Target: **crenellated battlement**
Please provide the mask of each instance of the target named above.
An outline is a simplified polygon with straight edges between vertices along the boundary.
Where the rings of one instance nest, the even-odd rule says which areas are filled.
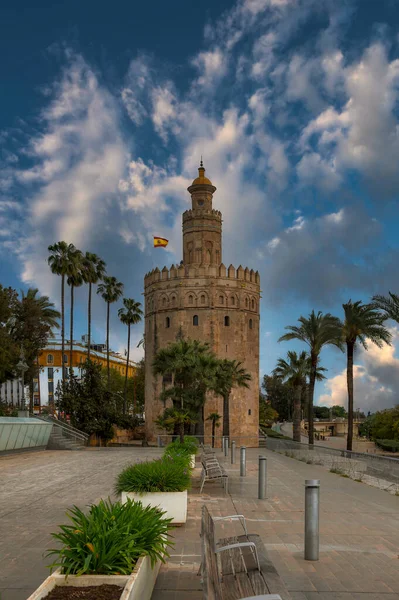
[[[188,220],[195,218],[209,218],[216,219],[222,222],[222,215],[221,211],[214,209],[209,210],[205,208],[201,209],[189,209],[183,212],[183,223]]]
[[[240,265],[237,269],[231,264],[227,269],[223,262],[220,266],[212,265],[200,265],[198,266],[181,264],[177,266],[173,265],[169,268],[165,266],[162,271],[157,267],[145,275],[145,288],[157,282],[162,281],[196,278],[219,278],[237,280],[254,284],[260,287],[260,276],[258,271],[250,270],[247,266],[245,269]]]

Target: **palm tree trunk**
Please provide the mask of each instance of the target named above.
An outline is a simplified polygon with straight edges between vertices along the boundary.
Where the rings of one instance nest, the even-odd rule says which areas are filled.
[[[72,379],[73,373],[72,358],[73,360],[73,323],[74,301],[74,285],[71,285],[71,296],[70,317],[70,348],[69,365],[70,379]]]
[[[137,410],[137,406],[136,391],[136,372],[134,372],[133,379],[133,415],[135,415]]]
[[[215,446],[215,428],[216,424],[214,418],[212,421],[212,448],[216,447]]]
[[[124,387],[124,395],[123,408],[123,412],[124,416],[126,414],[127,402],[127,390],[128,368],[129,364],[130,348],[130,322],[128,325],[128,341],[127,350],[126,369]]]
[[[223,424],[222,435],[225,436],[229,436],[229,393],[227,393],[223,395]]]
[[[90,360],[90,356],[91,336],[91,304],[92,288],[92,284],[90,281],[89,283],[88,305],[88,360]]]
[[[65,284],[65,277],[64,273],[61,277],[61,338],[62,338],[61,342],[62,350],[61,363],[62,383],[62,387],[64,391],[64,382],[65,378],[64,367],[64,361],[65,339],[65,321],[64,306]]]
[[[184,424],[183,420],[182,420],[179,425],[179,429],[180,441],[183,445],[184,442]]]
[[[293,427],[293,440],[297,442],[301,442],[301,404],[302,386],[299,385],[294,388],[294,404]]]
[[[347,379],[348,401],[348,423],[347,446],[347,450],[352,451],[353,441],[353,416],[354,398],[353,375],[353,366],[354,344],[353,342],[347,342]]]
[[[110,304],[111,303],[107,302],[107,337],[106,341],[107,349],[107,385],[108,393],[110,390],[110,371],[109,350],[109,340],[110,310]]]
[[[312,361],[310,374],[309,381],[309,391],[308,414],[308,427],[309,441],[309,445],[314,445],[314,431],[313,408],[314,392],[316,375],[317,365],[317,357],[312,357]]]

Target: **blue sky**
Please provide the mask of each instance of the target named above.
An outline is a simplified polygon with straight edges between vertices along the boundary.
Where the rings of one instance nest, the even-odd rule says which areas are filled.
[[[0,9],[0,51],[5,59],[0,67],[0,282],[18,288],[33,285],[59,302],[59,280],[50,274],[46,262],[48,245],[63,238],[100,255],[107,262],[108,272],[124,282],[126,296],[142,299],[143,275],[154,266],[175,263],[181,259],[181,213],[191,201],[186,189],[195,176],[200,155],[217,190],[213,205],[224,213],[224,263],[259,269],[261,276],[261,373],[270,372],[279,356],[300,345],[276,343],[286,326],[313,308],[342,316],[342,303],[350,298],[366,300],[375,293],[397,292],[399,157],[399,16],[393,0],[250,0],[191,3],[173,0],[167,3],[81,2],[32,4],[21,0]],[[399,333],[391,323],[396,347],[357,352],[355,379],[356,403],[364,410],[389,407],[398,402],[399,360],[396,349]],[[345,403],[345,356],[328,348],[321,357],[329,379],[316,390],[319,403]],[[77,290],[76,337],[85,332],[86,289]],[[96,340],[104,340],[105,306],[97,297],[94,308]],[[126,344],[124,329],[113,312],[111,345],[122,352]],[[167,251],[151,248],[154,233],[170,239]],[[140,339],[143,327],[137,326],[132,345]]]

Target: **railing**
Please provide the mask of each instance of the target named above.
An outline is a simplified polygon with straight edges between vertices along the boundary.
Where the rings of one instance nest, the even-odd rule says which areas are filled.
[[[79,443],[83,445],[88,445],[89,435],[84,433],[70,425],[53,417],[49,415],[44,417],[38,415],[34,415],[35,418],[43,421],[52,423],[55,427],[58,432],[62,434],[62,436],[69,440],[72,440]]]
[[[379,455],[342,450],[325,447],[318,444],[314,445],[310,445],[289,440],[267,437],[266,447],[271,450],[282,453],[302,461],[326,466],[346,474],[353,478],[357,478],[361,479],[365,475],[395,483],[399,483],[399,458],[390,457]]]
[[[264,440],[265,436],[261,433],[259,435],[247,436],[229,436],[229,446],[233,440],[235,441],[237,448],[241,446],[256,447],[258,446],[260,440]],[[224,436],[218,435],[213,436],[209,434],[197,435],[185,434],[185,437],[195,437],[199,442],[203,442],[208,445],[213,445],[218,448],[222,448],[222,440]],[[174,440],[179,438],[179,435],[173,434],[158,434],[156,437],[158,446],[165,446]]]

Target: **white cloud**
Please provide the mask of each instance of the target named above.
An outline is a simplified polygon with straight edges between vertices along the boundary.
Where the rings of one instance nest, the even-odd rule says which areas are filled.
[[[54,87],[50,103],[43,111],[41,117],[42,132],[31,138],[27,153],[33,162],[32,167],[14,172],[15,177],[24,184],[35,182],[40,184],[38,190],[30,194],[24,229],[27,236],[21,238],[18,253],[23,265],[22,278],[25,282],[35,282],[43,292],[51,292],[56,282],[49,272],[46,262],[47,245],[62,239],[74,243],[79,247],[87,247],[92,235],[96,233],[102,216],[106,211],[110,195],[114,195],[126,165],[126,148],[120,133],[117,105],[111,95],[99,85],[95,75],[81,57],[74,56],[64,71],[62,78]]]
[[[389,346],[385,343],[381,349],[370,342],[367,352],[360,348],[357,360],[364,364],[354,364],[354,388],[355,408],[359,407],[364,412],[381,410],[395,406],[399,401],[398,385],[399,381],[399,359],[395,357],[395,345]],[[327,406],[340,405],[347,407],[347,389],[346,368],[340,373],[324,382],[326,392],[319,397],[318,404]],[[394,342],[399,342],[399,333],[398,328],[391,328]]]
[[[197,80],[198,85],[206,87],[213,85],[225,75],[227,68],[227,59],[221,48],[215,48],[212,50],[200,52],[193,60],[193,65],[196,66],[199,72],[199,76]]]

